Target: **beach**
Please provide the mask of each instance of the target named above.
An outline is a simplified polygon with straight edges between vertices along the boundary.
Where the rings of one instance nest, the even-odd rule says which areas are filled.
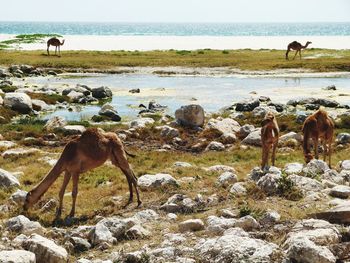
[[[335,50],[350,49],[350,36],[132,36],[110,35],[64,35],[65,43],[61,50],[107,51],[118,50],[135,51],[168,50],[172,49],[177,50],[191,50],[206,49],[227,50],[250,49],[256,50],[263,49],[274,49],[285,50],[289,42],[296,41],[304,44],[308,41],[313,42],[308,48],[336,49]],[[23,44],[15,47],[16,49],[27,50],[39,50],[46,49],[46,40],[41,43]],[[13,34],[0,34],[0,41],[11,39],[16,36]]]

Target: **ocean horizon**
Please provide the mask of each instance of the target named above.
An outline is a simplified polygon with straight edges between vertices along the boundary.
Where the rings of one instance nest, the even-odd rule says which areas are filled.
[[[0,21],[0,34],[33,34],[37,33],[48,34],[56,33],[62,35],[96,35],[119,36],[350,36],[350,22],[338,22],[328,23],[330,22],[314,23],[139,23],[101,22],[12,22]]]

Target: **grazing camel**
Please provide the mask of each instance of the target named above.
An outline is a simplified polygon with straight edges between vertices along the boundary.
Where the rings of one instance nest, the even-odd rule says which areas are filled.
[[[293,61],[298,53],[299,51],[300,60],[301,58],[301,51],[302,49],[306,49],[310,43],[311,44],[313,43],[309,41],[308,40],[304,46],[298,42],[296,41],[294,41],[290,43],[287,48],[286,55],[286,60],[290,59],[288,57],[288,53],[289,55],[290,50],[296,50],[295,56],[293,57]]]
[[[268,165],[268,159],[269,153],[272,147],[272,153],[271,160],[273,167],[275,164],[275,159],[276,151],[278,143],[279,135],[279,129],[276,118],[272,112],[268,112],[262,122],[261,134],[262,146],[262,166],[261,164],[262,169],[265,169]]]
[[[121,141],[115,133],[108,132],[95,128],[89,128],[79,137],[73,139],[66,145],[59,159],[56,164],[42,181],[27,194],[23,209],[26,210],[35,204],[54,182],[62,172],[65,172],[62,186],[59,193],[59,206],[56,212],[56,219],[60,218],[62,210],[63,198],[66,187],[71,177],[73,181],[72,202],[72,208],[69,217],[74,217],[75,211],[76,198],[78,193],[78,180],[80,174],[102,165],[109,159],[115,166],[120,168],[125,175],[128,182],[130,195],[127,205],[133,201],[133,186],[135,187],[138,203],[138,207],[142,203],[139,196],[137,183],[137,179],[127,160],[126,154],[128,154],[124,149]]]
[[[326,111],[319,109],[313,114],[306,118],[302,128],[302,131],[304,135],[303,142],[303,150],[306,163],[310,162],[313,158],[310,148],[309,141],[311,138],[313,142],[315,158],[318,159],[318,142],[320,138],[323,144],[323,158],[325,162],[327,154],[329,158],[329,167],[331,167],[331,148],[333,139],[334,127],[334,123],[328,115]]]
[[[53,46],[55,46],[55,56],[57,52],[57,50],[58,48],[59,54],[60,57],[60,46],[64,45],[65,40],[64,39],[61,43],[58,38],[52,37],[54,38],[50,38],[47,42],[47,51],[48,55],[50,55],[49,50],[50,45]]]

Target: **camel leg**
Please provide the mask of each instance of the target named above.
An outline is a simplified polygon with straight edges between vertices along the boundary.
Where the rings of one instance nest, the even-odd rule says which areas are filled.
[[[276,152],[278,144],[278,141],[273,144],[272,153],[272,158],[271,163],[272,161],[272,166],[275,166]]]
[[[301,55],[301,49],[299,52],[300,59],[300,61],[302,56]]]
[[[76,200],[78,193],[78,185],[79,177],[79,173],[74,173],[72,177],[73,184],[72,197],[72,206],[71,211],[69,215],[69,217],[74,217],[75,213]]]
[[[55,46],[55,55],[57,55],[57,46]]]
[[[59,56],[61,56],[60,50],[60,46],[58,46]]]
[[[286,54],[286,60],[289,60],[288,55],[290,51],[290,49],[287,49]]]
[[[297,50],[293,58],[294,61],[296,57],[299,51],[300,50]]]
[[[318,149],[318,138],[313,138],[314,145],[314,149],[315,159],[318,159],[319,158]]]
[[[327,154],[328,152],[329,162],[329,168],[331,168],[331,161],[332,147],[332,141],[331,139],[328,143],[328,150]]]
[[[59,206],[56,211],[56,219],[60,218],[61,216],[63,203],[63,199],[65,191],[66,188],[70,180],[71,176],[71,174],[67,172],[65,172],[64,178],[61,189],[60,188],[59,197]]]
[[[269,147],[270,148],[268,145],[263,145],[262,163],[262,169],[264,170],[268,165]]]
[[[50,56],[49,51],[50,44],[49,46],[48,44],[47,49],[48,56]]]
[[[327,140],[325,138],[322,142],[323,146],[323,161],[326,162],[326,157],[328,154]]]

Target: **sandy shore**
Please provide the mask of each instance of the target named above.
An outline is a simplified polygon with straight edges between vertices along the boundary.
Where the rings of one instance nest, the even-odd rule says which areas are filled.
[[[142,51],[153,50],[167,50],[171,49],[182,50],[192,50],[209,48],[214,49],[284,49],[288,43],[296,40],[302,43],[308,41],[312,41],[311,47],[317,48],[338,49],[350,49],[350,36],[247,36],[222,36],[218,37],[208,36],[117,36],[65,35],[66,42],[62,50],[96,50],[100,51],[121,50],[138,50]],[[45,42],[41,43],[29,44],[23,44],[15,48],[26,50],[38,50],[45,49]],[[12,35],[0,34],[0,41],[15,37]]]

